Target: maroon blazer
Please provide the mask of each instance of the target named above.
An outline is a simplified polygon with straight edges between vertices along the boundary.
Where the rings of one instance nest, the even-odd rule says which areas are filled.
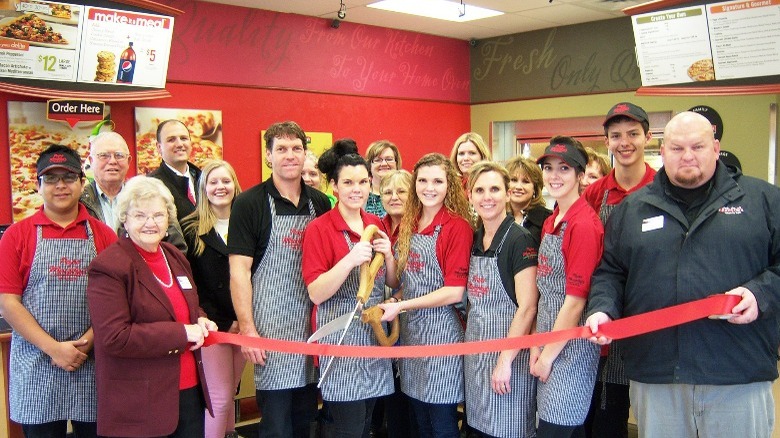
[[[149,268],[128,237],[121,238],[102,252],[89,265],[87,294],[89,310],[94,330],[98,411],[97,416],[98,434],[102,436],[142,437],[170,435],[175,431],[178,421],[179,397],[180,354],[187,351],[188,343],[183,325],[175,320],[173,307]],[[162,242],[161,247],[165,252],[174,277],[186,276],[193,288],[182,290],[189,306],[191,322],[196,323],[198,316],[198,296],[188,262],[183,254],[172,245]],[[199,350],[195,350],[195,357],[200,381],[207,407],[211,409]]]

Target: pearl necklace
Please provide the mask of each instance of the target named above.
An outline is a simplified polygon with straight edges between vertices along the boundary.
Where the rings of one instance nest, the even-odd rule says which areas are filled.
[[[161,247],[159,250],[161,251],[169,276],[169,280],[167,283],[162,281],[152,270],[153,275],[158,282],[165,288],[171,288],[173,284],[173,278],[171,269],[164,251]]]

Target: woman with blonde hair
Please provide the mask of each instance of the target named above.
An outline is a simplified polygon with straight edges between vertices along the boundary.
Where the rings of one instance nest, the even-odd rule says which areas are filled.
[[[470,308],[465,337],[468,342],[526,335],[531,332],[536,316],[538,292],[536,285],[537,263],[535,244],[529,232],[516,223],[504,207],[508,201],[509,175],[502,165],[492,162],[480,162],[472,168],[469,179],[470,201],[480,219],[480,225],[474,235],[474,243],[471,255],[467,292]],[[529,369],[529,350],[518,349],[464,356],[466,383],[466,413],[471,427],[488,436],[526,438],[536,436],[536,382]]]
[[[379,305],[385,312],[382,319],[390,322],[404,309],[406,313],[401,319],[401,344],[406,345],[428,345],[463,342],[464,329],[453,304],[462,302],[468,278],[468,269],[473,233],[468,221],[469,207],[454,166],[443,154],[431,153],[422,157],[414,167],[413,186],[401,223],[397,246],[398,268],[404,289],[387,302]],[[461,356],[400,359],[401,390],[409,396],[420,436],[459,436],[457,405],[464,401],[463,360]]]
[[[382,205],[386,212],[385,216],[382,220],[385,226],[385,228],[393,244],[397,240],[406,203],[409,197],[412,184],[412,174],[405,170],[395,170],[388,173],[383,179],[379,189],[382,201]]]
[[[322,174],[319,169],[318,164],[319,157],[309,150],[307,150],[305,155],[304,164],[302,171],[302,177],[304,184],[321,191],[327,196],[331,203],[331,207],[335,206],[337,199],[335,196],[326,192],[326,185],[322,180]]]
[[[491,160],[491,153],[484,139],[478,134],[474,132],[469,132],[461,135],[454,143],[450,156],[450,160],[456,170],[462,179],[462,185],[464,192],[467,189],[468,173],[471,167],[479,161]]]
[[[366,212],[371,213],[383,218],[385,213],[381,200],[380,184],[384,176],[390,172],[401,168],[401,157],[397,146],[388,140],[379,140],[370,144],[366,153],[366,161],[370,167],[371,189],[365,208]]]
[[[199,201],[195,211],[181,221],[188,247],[187,257],[192,269],[201,307],[208,317],[215,322],[220,331],[238,334],[238,324],[231,300],[227,239],[230,215],[234,199],[242,192],[234,170],[227,161],[215,160],[207,163],[203,168],[197,187]],[[227,344],[219,344],[202,349],[204,372],[208,380],[214,416],[205,415],[205,438],[221,438],[235,435],[235,406],[233,399],[245,365],[240,347]]]
[[[543,187],[543,181],[541,169],[535,161],[521,156],[517,156],[507,161],[506,168],[510,178],[509,187],[509,199],[508,208],[509,212],[514,218],[516,222],[528,230],[535,242],[537,249],[541,241],[541,233],[544,222],[552,213],[546,206],[542,193]]]

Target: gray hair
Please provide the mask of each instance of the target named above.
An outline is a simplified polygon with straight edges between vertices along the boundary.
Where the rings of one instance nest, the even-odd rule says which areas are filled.
[[[118,141],[124,145],[125,149],[129,152],[129,148],[126,141],[119,133],[112,131],[104,131],[90,138],[90,143],[89,141],[90,149],[90,154],[92,154],[95,145],[100,142],[113,139]]]
[[[118,227],[126,222],[129,209],[140,201],[159,199],[163,201],[167,210],[169,221],[176,218],[176,209],[173,197],[171,193],[165,185],[159,179],[142,175],[138,175],[128,180],[117,197],[118,222],[117,227]]]

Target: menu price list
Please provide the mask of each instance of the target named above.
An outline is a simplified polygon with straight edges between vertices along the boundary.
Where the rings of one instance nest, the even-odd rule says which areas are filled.
[[[151,14],[86,7],[83,36],[81,46],[81,63],[78,76],[78,82],[113,82],[119,84],[162,88],[165,84],[173,27],[173,18]]]
[[[703,6],[676,9],[639,15],[633,18],[633,24],[642,84],[646,86],[671,84],[699,80],[713,80],[714,76],[708,79],[704,76],[698,75],[695,66],[705,65],[712,69],[712,58],[708,36],[706,13]]]
[[[727,79],[775,75],[780,73],[780,0],[760,0],[756,1],[729,2],[708,5],[709,29],[715,68],[718,79]]]
[[[81,6],[41,1],[21,1],[5,5],[0,11],[0,76],[64,81],[75,81],[77,76],[78,50],[81,32]]]

